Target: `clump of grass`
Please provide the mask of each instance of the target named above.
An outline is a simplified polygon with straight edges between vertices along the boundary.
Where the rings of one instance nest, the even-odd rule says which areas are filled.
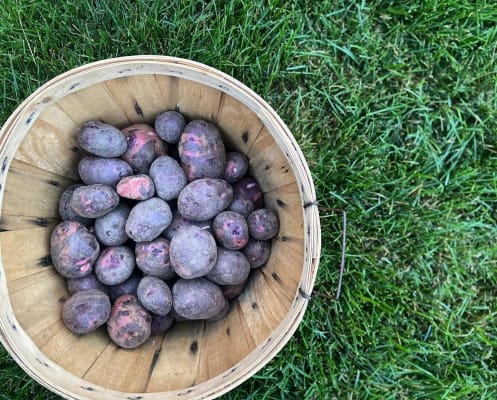
[[[497,367],[493,350],[497,345],[497,221],[496,74],[497,29],[494,24],[497,8],[491,1],[443,0],[418,2],[374,1],[370,2],[236,1],[205,2],[113,1],[64,2],[57,8],[45,0],[26,2],[5,0],[0,15],[0,70],[2,97],[0,116],[4,121],[20,101],[43,82],[72,67],[98,59],[129,54],[163,54],[189,58],[212,65],[238,78],[270,102],[290,127],[309,162],[322,208],[323,252],[314,294],[299,330],[280,354],[254,377],[222,398],[233,399],[492,399],[497,397]],[[2,349],[0,353],[0,399],[56,398],[25,376]],[[340,301],[332,300],[336,292],[341,238],[341,215],[328,209],[344,208],[348,215],[347,268]]]

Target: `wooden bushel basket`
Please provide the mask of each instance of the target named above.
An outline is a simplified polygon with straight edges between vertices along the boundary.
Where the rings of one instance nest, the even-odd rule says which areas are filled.
[[[320,253],[320,227],[314,186],[307,164],[290,131],[270,106],[251,90],[233,78],[210,67],[184,59],[155,56],[135,56],[100,61],[67,72],[46,83],[20,105],[2,127],[0,138],[0,340],[13,358],[34,379],[55,393],[70,399],[140,399],[144,400],[189,399],[213,399],[242,383],[269,362],[293,335],[303,317],[316,275]],[[66,329],[61,320],[61,309],[68,296],[64,281],[51,266],[49,246],[50,233],[58,220],[58,199],[62,191],[77,178],[77,163],[80,158],[75,137],[76,129],[89,119],[99,119],[120,127],[139,122],[151,123],[159,112],[176,107],[190,119],[198,117],[213,121],[220,127],[226,143],[249,157],[251,173],[259,182],[265,194],[266,206],[278,212],[281,226],[278,237],[273,240],[271,257],[267,264],[256,272],[242,296],[234,303],[227,317],[219,322],[178,323],[163,336],[152,337],[138,349],[126,350],[114,346],[103,328],[91,334],[78,336]]]

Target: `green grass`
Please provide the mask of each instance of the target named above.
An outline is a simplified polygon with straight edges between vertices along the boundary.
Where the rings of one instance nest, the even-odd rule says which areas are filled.
[[[321,206],[323,250],[314,294],[304,320],[293,338],[277,357],[254,377],[222,398],[227,399],[497,399],[497,96],[497,5],[490,0],[372,1],[181,1],[93,1],[65,2],[4,0],[0,12],[0,120],[4,122],[13,109],[40,84],[72,67],[108,57],[136,54],[163,54],[193,59],[221,69],[254,89],[273,106],[292,130],[310,165]],[[57,399],[25,375],[4,351],[0,349],[0,399]],[[342,293],[339,302],[330,299],[336,292],[340,254],[341,216],[330,209],[345,208],[348,214],[347,261]]]

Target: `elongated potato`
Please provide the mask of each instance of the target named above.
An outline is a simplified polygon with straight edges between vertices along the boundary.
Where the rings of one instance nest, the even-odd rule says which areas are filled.
[[[127,144],[125,136],[120,130],[113,126],[102,122],[93,120],[85,123],[77,133],[77,141],[81,148],[92,154],[102,157],[119,157],[127,150]]]
[[[215,284],[204,278],[197,278],[193,279],[180,279],[174,285],[172,290],[173,300],[173,308],[182,317],[192,320],[199,320],[212,318],[218,315],[224,309],[226,302],[220,288]]]
[[[119,203],[119,197],[113,188],[107,185],[99,184],[95,184],[93,185],[87,185],[76,188],[71,198],[70,205],[75,212],[86,218],[97,218],[106,214],[116,208]]]
[[[184,171],[176,160],[168,156],[161,156],[153,161],[150,167],[149,174],[155,185],[157,196],[167,201],[177,198],[182,189],[186,186],[187,180]]]
[[[118,158],[104,158],[100,157],[86,156],[81,159],[78,165],[78,172],[83,182],[88,185],[97,184],[103,184],[111,186],[115,188],[118,182],[123,178],[132,175],[133,173],[132,169],[128,163]]]

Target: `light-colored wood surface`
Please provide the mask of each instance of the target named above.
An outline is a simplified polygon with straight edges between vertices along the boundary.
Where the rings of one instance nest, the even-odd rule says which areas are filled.
[[[109,60],[88,65],[62,75],[49,82],[28,98],[4,124],[0,138],[0,227],[6,231],[0,233],[0,339],[15,359],[33,378],[64,397],[85,400],[102,399],[119,400],[209,399],[219,396],[250,377],[275,356],[290,338],[303,316],[308,299],[300,293],[310,294],[316,276],[320,247],[319,219],[312,180],[306,163],[289,130],[271,108],[253,92],[229,76],[198,63],[167,57],[144,56]],[[251,170],[265,192],[267,206],[279,214],[281,228],[278,237],[274,239],[271,257],[266,266],[255,272],[246,291],[232,304],[230,312],[224,320],[213,322],[179,323],[164,336],[156,336],[138,349],[130,350],[119,349],[107,338],[103,330],[86,336],[74,335],[65,329],[60,318],[63,303],[67,296],[64,280],[57,276],[49,261],[49,234],[57,219],[57,201],[63,189],[76,180],[75,167],[81,154],[76,150],[75,133],[80,125],[90,119],[100,119],[120,127],[139,122],[152,123],[156,112],[177,108],[189,118],[205,118],[218,124],[230,150],[236,150],[250,156]]]

